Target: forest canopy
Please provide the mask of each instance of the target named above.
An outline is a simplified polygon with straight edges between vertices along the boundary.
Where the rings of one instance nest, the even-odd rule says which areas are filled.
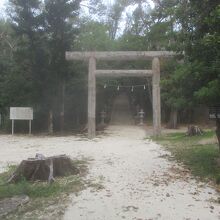
[[[13,106],[33,106],[35,113],[34,129],[39,131],[44,130],[51,132],[78,128],[87,122],[87,64],[79,62],[66,62],[65,57],[65,51],[99,51],[134,50],[138,51],[157,50],[167,50],[174,51],[182,55],[181,59],[177,58],[163,62],[161,67],[162,73],[161,86],[162,108],[172,116],[176,112],[192,112],[194,107],[201,104],[208,106],[219,105],[220,95],[220,25],[220,5],[218,0],[153,0],[153,4],[140,0],[124,0],[112,1],[111,5],[101,0],[91,0],[87,1],[75,0],[10,0],[6,6],[6,17],[2,17],[0,21],[0,110],[6,121],[4,125],[7,129],[8,107]],[[110,88],[104,90],[104,84],[109,83],[116,86],[121,83],[131,85],[131,81],[125,79],[121,82],[109,79],[105,81],[99,81],[97,87],[97,114],[109,104],[117,91]],[[147,67],[148,63],[139,62],[131,63],[101,63],[100,65],[111,68],[126,66],[127,68],[142,67]],[[145,95],[143,90],[141,94],[144,100],[147,96],[150,104],[150,94]],[[144,84],[136,80],[132,80],[132,84]],[[165,113],[164,120],[168,121],[168,117]],[[140,97],[140,90],[135,95]],[[145,83],[150,87],[150,83]]]

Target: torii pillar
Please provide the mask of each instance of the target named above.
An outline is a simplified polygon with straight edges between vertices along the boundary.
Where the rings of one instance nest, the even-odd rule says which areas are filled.
[[[94,57],[90,57],[89,59],[89,63],[88,80],[88,137],[91,139],[95,137],[96,135],[96,77],[95,73],[96,69],[96,58]]]
[[[152,79],[152,87],[153,105],[153,118],[154,136],[159,136],[161,133],[161,106],[160,87],[160,62],[158,57],[154,57],[152,63],[152,70],[153,74]]]

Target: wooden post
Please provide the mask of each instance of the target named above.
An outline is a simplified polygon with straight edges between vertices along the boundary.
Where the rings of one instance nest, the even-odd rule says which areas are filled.
[[[50,110],[49,111],[48,124],[48,132],[49,134],[53,134],[53,113],[52,109]]]
[[[29,135],[31,135],[32,127],[32,122],[33,121],[29,120]]]
[[[154,136],[159,136],[161,133],[161,108],[160,91],[160,62],[158,57],[155,57],[152,62],[153,79],[152,80],[152,87],[153,105],[153,122],[154,132]]]
[[[96,133],[96,78],[95,74],[96,68],[96,60],[94,57],[90,57],[89,61],[89,65],[88,84],[88,137],[91,139],[95,137]]]
[[[14,135],[14,120],[12,120],[12,135]]]

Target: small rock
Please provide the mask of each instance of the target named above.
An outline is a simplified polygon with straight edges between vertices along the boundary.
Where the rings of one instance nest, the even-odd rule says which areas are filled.
[[[214,209],[214,206],[210,206],[210,209]]]
[[[166,197],[170,197],[170,194],[168,193],[167,192]]]
[[[22,196],[15,196],[11,198],[6,198],[2,200],[0,200],[0,218],[5,216],[12,212],[14,212],[19,206],[23,206],[24,204],[28,203],[30,199],[29,198],[29,197],[25,195],[20,195]]]

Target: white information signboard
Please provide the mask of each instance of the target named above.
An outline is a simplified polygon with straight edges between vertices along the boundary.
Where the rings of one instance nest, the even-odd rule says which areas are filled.
[[[10,107],[10,119],[13,120],[33,120],[33,108],[27,107]]]
[[[33,108],[29,107],[10,107],[10,118],[12,121],[12,134],[14,134],[14,120],[28,120],[29,122],[29,135],[31,132],[31,122],[33,119]]]

